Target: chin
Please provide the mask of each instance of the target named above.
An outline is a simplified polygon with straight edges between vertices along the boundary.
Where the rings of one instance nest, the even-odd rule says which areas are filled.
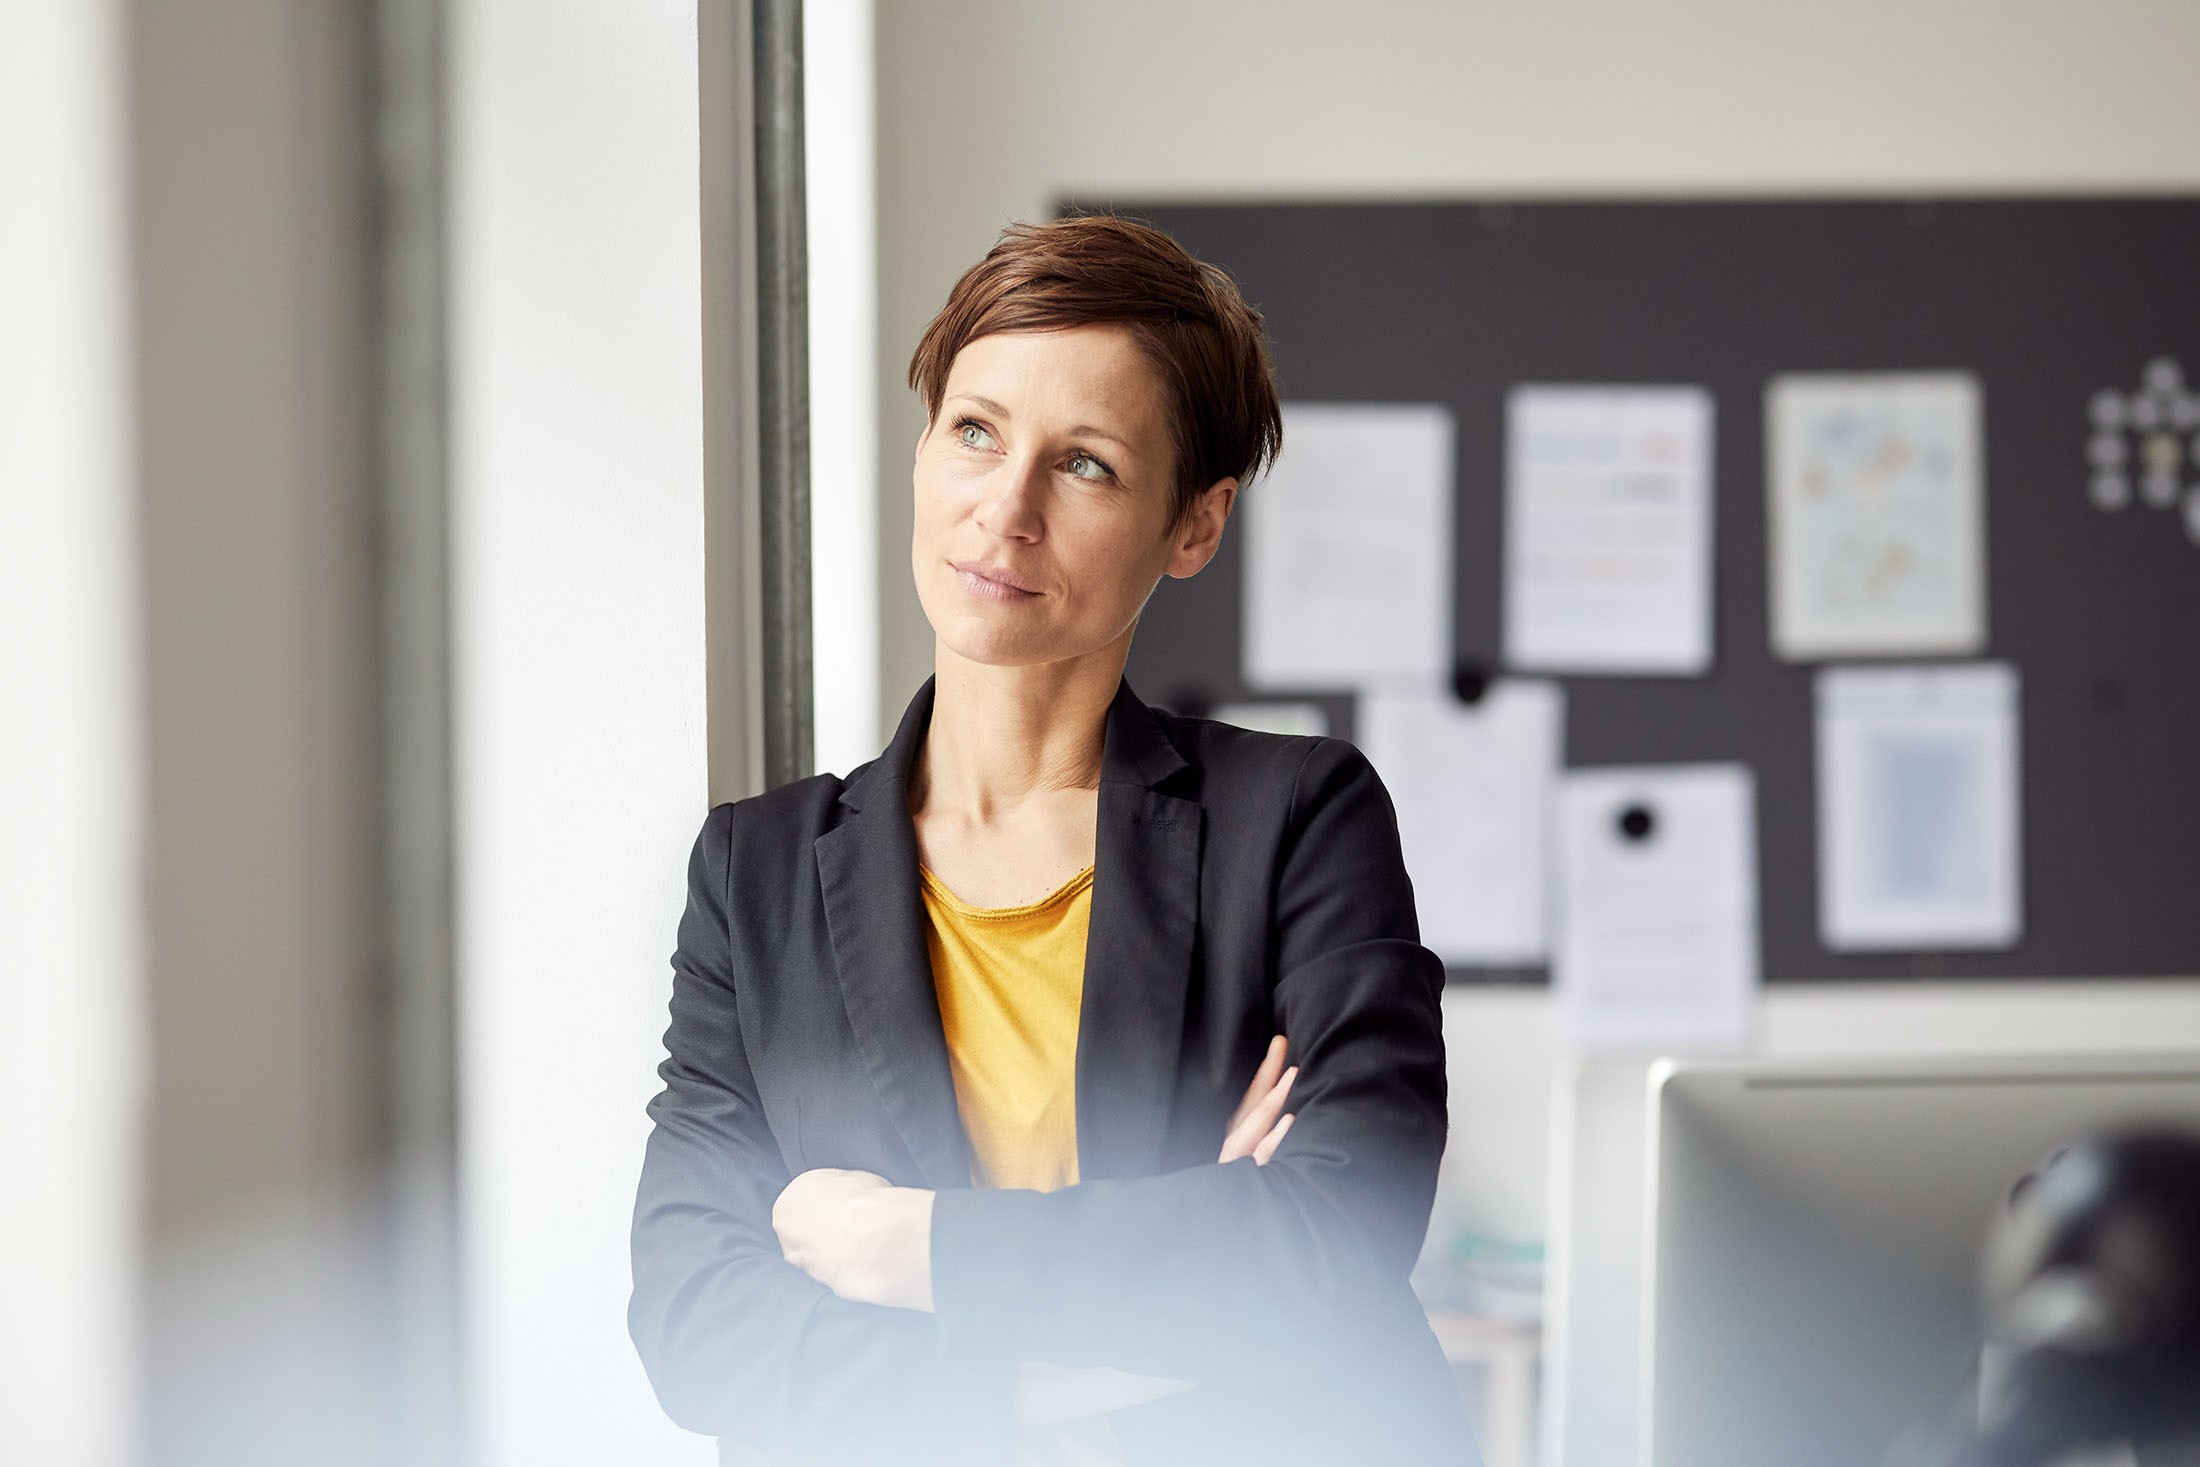
[[[978,610],[946,618],[928,617],[942,646],[961,660],[974,664],[1001,667],[1027,666],[1067,660],[1093,649],[1076,639],[1062,636],[1059,628],[1002,625],[1009,617],[996,618]]]
[[[961,634],[941,634],[941,643],[959,658],[973,664],[1003,667],[1032,665],[1058,660],[1061,654],[1047,647],[1034,645],[1029,638],[1011,638],[974,632],[970,629],[960,629]]]

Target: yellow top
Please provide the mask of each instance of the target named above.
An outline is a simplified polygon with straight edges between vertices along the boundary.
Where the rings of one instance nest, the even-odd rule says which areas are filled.
[[[1025,906],[978,909],[959,900],[928,868],[919,867],[930,958],[960,1115],[973,1146],[972,1185],[1049,1191],[1077,1183],[1075,1067],[1093,868],[1089,866],[1049,895]]]

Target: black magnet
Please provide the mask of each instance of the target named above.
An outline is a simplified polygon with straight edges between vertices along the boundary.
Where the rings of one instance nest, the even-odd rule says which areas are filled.
[[[1471,706],[1478,705],[1488,692],[1492,678],[1485,665],[1469,660],[1462,660],[1453,665],[1450,681],[1452,693],[1461,703]]]

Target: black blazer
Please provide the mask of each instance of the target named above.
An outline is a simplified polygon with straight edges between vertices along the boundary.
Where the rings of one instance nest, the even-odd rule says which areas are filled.
[[[728,1459],[794,1462],[1008,1462],[1017,1361],[1096,1365],[1199,1381],[1195,1389],[1112,1415],[1123,1449],[1138,1463],[1472,1462],[1460,1395],[1406,1279],[1425,1234],[1447,1124],[1438,958],[1422,946],[1389,798],[1369,762],[1344,740],[1265,734],[1151,710],[1123,683],[1106,714],[1093,891],[1074,1080],[1080,1184],[1053,1192],[973,1189],[925,941],[906,777],[931,720],[928,680],[882,755],[842,779],[823,774],[710,811],[693,850],[674,966],[670,1025],[635,1214],[630,1330],[663,1406],[680,1425],[721,1437]],[[780,1257],[769,1212],[791,1175],[813,1167],[858,1168],[936,1191],[932,1245],[936,1315],[841,1300]],[[1229,1114],[1279,1029],[1300,1071],[1289,1100],[1297,1119],[1269,1164],[1214,1162]]]

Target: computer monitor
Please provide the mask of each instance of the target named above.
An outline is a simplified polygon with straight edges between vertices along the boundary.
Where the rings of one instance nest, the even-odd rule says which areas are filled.
[[[1643,1467],[1882,1467],[1904,1434],[1975,1410],[1980,1344],[1975,1301],[1981,1243],[2015,1182],[2059,1146],[2103,1128],[2148,1120],[2200,1129],[2200,1053],[1814,1062],[1662,1062],[1652,1069],[1643,1393]]]

